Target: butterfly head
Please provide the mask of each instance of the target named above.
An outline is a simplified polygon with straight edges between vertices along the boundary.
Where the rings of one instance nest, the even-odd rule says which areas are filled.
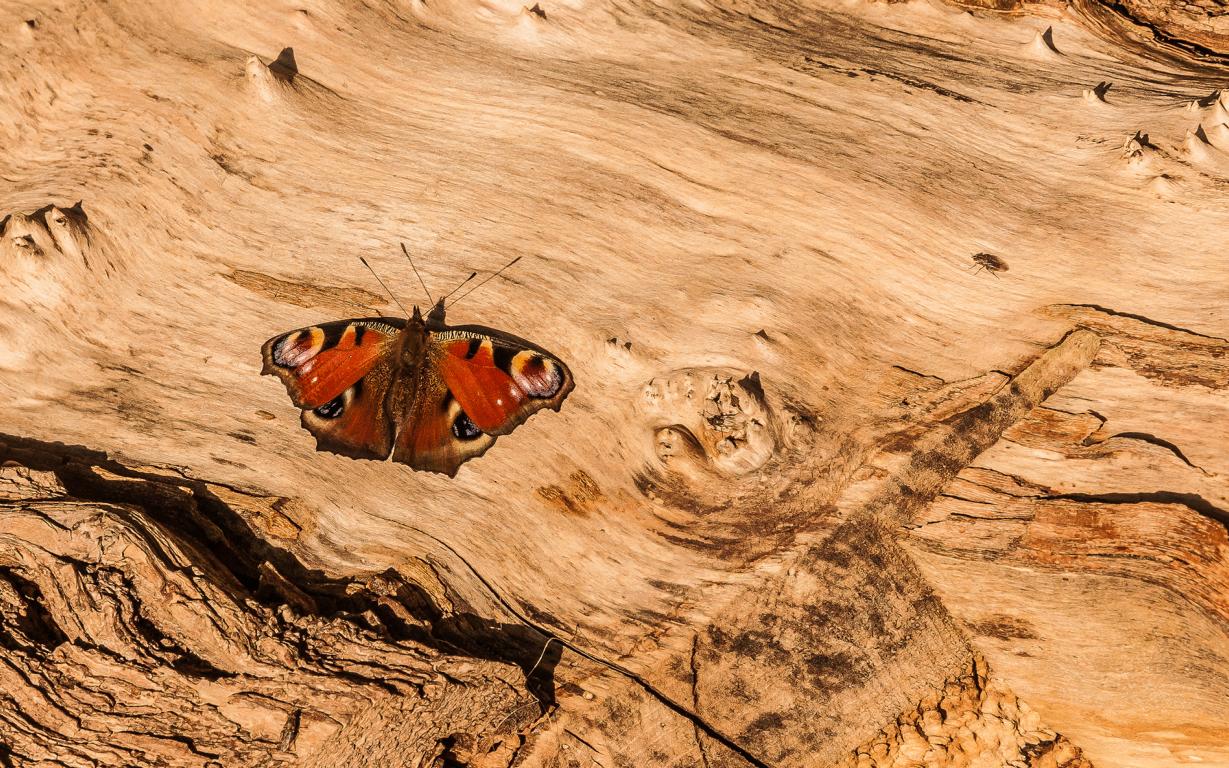
[[[442,297],[432,309],[427,316],[426,321],[426,326],[437,329],[442,329],[445,324],[445,301]]]

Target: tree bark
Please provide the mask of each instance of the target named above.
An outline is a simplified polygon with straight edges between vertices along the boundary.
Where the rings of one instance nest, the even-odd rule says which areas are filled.
[[[482,659],[430,636],[440,611],[421,590],[393,573],[361,580],[320,580],[283,552],[264,560],[250,532],[238,533],[239,517],[204,485],[172,475],[133,471],[86,450],[5,437],[0,443],[4,497],[0,523],[0,584],[4,706],[0,710],[0,735],[9,765],[262,765],[280,763],[427,766],[461,748],[509,752],[519,744],[518,733],[541,714],[542,702],[529,693],[524,674],[515,665]]]

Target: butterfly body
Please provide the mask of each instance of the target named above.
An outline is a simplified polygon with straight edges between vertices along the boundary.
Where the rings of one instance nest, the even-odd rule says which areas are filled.
[[[339,321],[291,331],[269,339],[262,348],[263,373],[279,376],[296,406],[302,409],[301,424],[317,438],[317,449],[363,459],[392,459],[420,469],[454,476],[461,463],[483,454],[500,435],[506,435],[543,407],[557,410],[575,385],[570,371],[558,358],[524,339],[481,326],[447,326],[442,301],[424,319],[416,306],[411,318],[366,318]]]

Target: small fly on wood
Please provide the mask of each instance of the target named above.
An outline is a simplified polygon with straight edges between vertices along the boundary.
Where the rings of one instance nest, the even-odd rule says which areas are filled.
[[[984,270],[989,272],[996,277],[999,276],[995,273],[1008,271],[1008,265],[1003,259],[993,254],[986,252],[980,252],[973,255],[972,259],[975,265],[974,273]]]

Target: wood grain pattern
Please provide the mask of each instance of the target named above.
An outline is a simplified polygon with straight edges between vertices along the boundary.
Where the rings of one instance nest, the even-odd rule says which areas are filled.
[[[1225,64],[1138,36],[1087,4],[1006,6],[979,13],[931,3],[552,3],[315,1],[299,5],[180,0],[167,4],[66,2],[0,6],[0,434],[0,675],[0,765],[624,766],[1226,766],[1226,616],[1229,282],[1223,279],[1229,139]],[[451,478],[320,453],[255,357],[273,334],[365,312],[337,311],[380,294],[356,256],[366,257],[404,304],[428,305],[397,244],[405,241],[433,295],[524,257],[448,313],[537,341],[568,363],[578,383],[561,412],[530,420]]]

